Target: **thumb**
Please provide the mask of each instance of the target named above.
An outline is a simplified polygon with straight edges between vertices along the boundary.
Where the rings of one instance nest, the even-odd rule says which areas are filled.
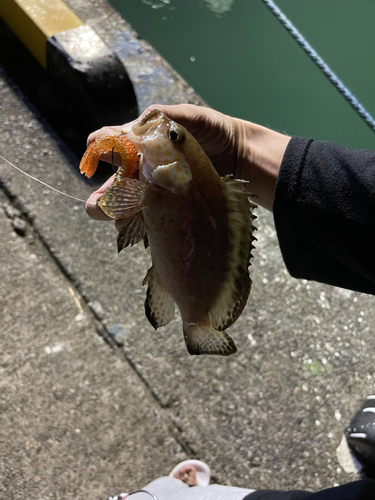
[[[102,195],[107,188],[112,184],[116,174],[114,174],[97,190],[93,193],[90,196],[86,203],[86,213],[92,218],[96,220],[103,220],[107,221],[114,220],[104,214],[104,213],[99,206],[98,203]]]

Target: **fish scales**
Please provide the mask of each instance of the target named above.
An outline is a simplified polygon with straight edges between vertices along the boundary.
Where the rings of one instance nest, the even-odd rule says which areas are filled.
[[[155,328],[166,325],[174,318],[176,303],[182,316],[184,338],[190,354],[230,355],[236,352],[236,346],[225,330],[236,321],[246,304],[251,288],[251,282],[248,269],[253,245],[253,210],[255,206],[249,199],[242,181],[236,181],[229,177],[221,178],[200,146],[190,133],[156,109],[134,123],[118,137],[122,145],[128,140],[134,145],[140,159],[137,179],[124,176],[127,168],[120,169],[112,186],[104,192],[99,205],[106,214],[119,221],[118,250],[143,240],[150,247],[152,263],[143,283],[148,285],[145,307],[146,316]]]
[[[223,193],[218,192],[216,198],[204,199],[198,185],[195,190],[192,182],[192,189],[185,195],[176,199],[175,193],[164,193],[164,188],[153,187],[149,191],[152,196],[152,210],[144,210],[143,214],[147,230],[155,271],[159,276],[160,284],[168,290],[176,302],[186,322],[193,322],[197,318],[197,314],[201,315],[209,313],[212,303],[212,291],[219,287],[225,278],[226,268],[225,264],[229,246],[227,218]]]

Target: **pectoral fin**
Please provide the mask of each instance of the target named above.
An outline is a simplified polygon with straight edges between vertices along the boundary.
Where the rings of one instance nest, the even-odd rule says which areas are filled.
[[[169,323],[174,318],[175,310],[175,303],[173,298],[160,283],[157,275],[153,266],[149,270],[143,282],[143,285],[148,284],[147,295],[145,303],[145,313],[147,318],[153,327],[156,329]]]
[[[144,206],[144,199],[147,186],[142,182],[136,179],[126,177],[121,179],[115,179],[114,183],[105,191],[100,199],[99,204],[100,207],[106,215],[116,220],[129,217],[140,211]]]
[[[136,244],[143,239],[147,238],[147,234],[143,217],[141,210],[134,215],[125,219],[121,219],[116,225],[119,232],[117,239],[117,243],[118,251],[119,252],[124,248],[130,245],[131,246]]]
[[[237,349],[233,340],[225,331],[219,331],[214,329],[211,324],[193,324],[185,323],[183,329],[186,345],[189,353],[193,355],[201,355],[199,354],[213,355],[228,356],[235,353]]]

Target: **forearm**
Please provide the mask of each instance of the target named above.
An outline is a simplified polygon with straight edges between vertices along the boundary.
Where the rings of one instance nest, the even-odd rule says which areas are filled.
[[[272,130],[253,123],[241,120],[235,119],[238,139],[238,156],[236,168],[234,174],[235,178],[242,179],[249,181],[248,190],[257,197],[254,201],[265,208],[271,211],[273,210],[274,195],[276,182],[284,154],[291,137],[279,133]]]

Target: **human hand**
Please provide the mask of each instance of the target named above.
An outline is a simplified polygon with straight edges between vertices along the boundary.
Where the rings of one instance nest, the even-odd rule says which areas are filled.
[[[195,466],[191,464],[187,464],[180,467],[173,476],[174,477],[181,480],[183,482],[188,485],[193,486],[197,486],[198,484],[196,476],[197,470]]]
[[[150,112],[152,109],[157,108],[167,116],[187,129],[195,138],[207,154],[216,169],[221,176],[228,175],[234,175],[236,168],[237,153],[236,144],[237,131],[236,130],[236,120],[228,116],[209,108],[196,106],[187,104],[169,106],[165,105],[153,105],[146,109],[142,115],[143,116]],[[112,176],[105,184],[91,195],[86,206],[87,213],[93,218],[99,220],[111,220],[101,210],[96,203],[107,187],[112,183],[114,176]],[[120,126],[103,127],[89,135],[87,142],[87,147],[99,137],[103,135],[109,135],[120,133],[124,129],[129,127],[138,119],[133,122]],[[108,153],[101,156],[101,160],[120,165],[122,160],[118,153]]]
[[[148,114],[153,109],[158,109],[172,120],[186,128],[195,138],[204,150],[221,176],[235,173],[237,157],[237,145],[236,141],[238,134],[237,128],[240,121],[207,107],[198,106],[187,104],[181,104],[179,105],[152,105],[145,110],[141,116]],[[94,132],[88,137],[87,144],[88,145],[102,135],[109,135],[115,133],[121,133],[122,130],[132,125],[137,120],[121,126],[105,127]],[[102,160],[112,162],[112,154],[103,155]],[[113,159],[115,162],[121,160],[119,156],[115,155]]]
[[[218,172],[220,176],[231,175],[235,178],[250,181],[246,189],[257,197],[256,202],[272,211],[275,185],[278,173],[284,153],[290,137],[278,133],[250,122],[231,117],[209,108],[196,106],[188,104],[170,105],[153,105],[146,109],[142,116],[156,108],[173,120],[186,128],[195,138],[204,150]],[[87,213],[96,220],[110,220],[95,203],[109,185],[108,181],[101,188],[91,195],[86,206]],[[135,122],[121,126],[105,127],[90,134],[87,143],[88,145],[102,135],[107,135],[118,133]],[[120,156],[116,154],[102,155],[101,160],[120,164]]]

